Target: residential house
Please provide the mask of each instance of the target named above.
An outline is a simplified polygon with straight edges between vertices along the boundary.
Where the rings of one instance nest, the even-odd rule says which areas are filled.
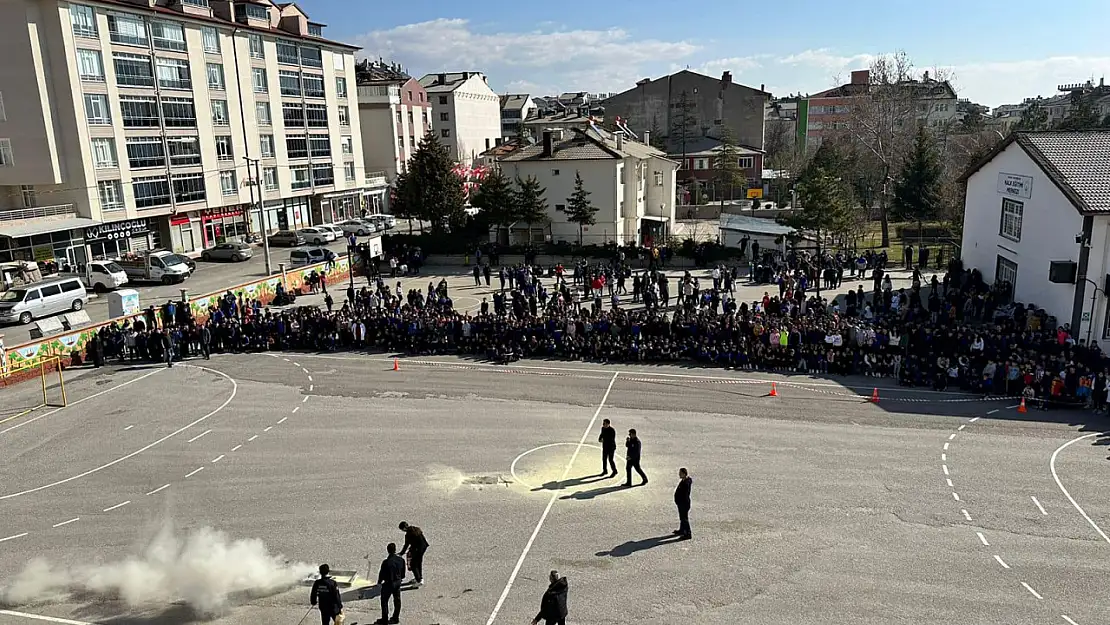
[[[528,94],[507,94],[500,97],[502,135],[501,139],[508,139],[520,137],[524,122],[537,116],[538,107]]]
[[[366,170],[370,172],[380,172],[390,184],[406,169],[408,161],[416,150],[419,143],[431,129],[432,110],[424,87],[397,65],[380,61],[363,61],[356,67],[357,80],[358,109],[362,132],[361,138]]]
[[[721,142],[711,137],[697,137],[684,143],[674,137],[667,139],[667,157],[679,163],[678,179],[679,191],[679,203],[684,204],[708,203],[712,201],[746,199],[748,189],[762,189],[763,183],[762,177],[764,156],[763,151],[747,146],[737,146],[738,164],[746,180],[743,185],[730,188],[720,188],[717,171]]]
[[[482,72],[465,72],[428,74],[419,81],[424,86],[432,105],[432,129],[458,162],[467,165],[473,164],[481,153],[495,146],[502,133],[500,97],[489,87],[487,78]]]

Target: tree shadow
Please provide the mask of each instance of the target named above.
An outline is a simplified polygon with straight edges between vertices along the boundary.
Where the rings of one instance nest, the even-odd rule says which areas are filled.
[[[571,487],[589,484],[612,479],[608,472],[604,474],[598,474],[573,478],[561,481],[556,481],[548,482],[540,486],[533,488],[532,492],[547,490],[562,490]]]
[[[625,542],[612,548],[610,551],[602,551],[595,553],[596,556],[605,557],[626,557],[635,553],[665,545],[680,542],[682,537],[671,534],[667,534],[661,536]]]
[[[619,484],[580,491],[560,497],[561,500],[568,500],[572,499],[583,500],[589,500],[597,497],[629,488],[620,483]]]

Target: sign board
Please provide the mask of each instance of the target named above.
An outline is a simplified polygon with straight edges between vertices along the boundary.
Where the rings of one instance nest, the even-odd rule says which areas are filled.
[[[41,263],[54,260],[55,256],[53,249],[51,245],[40,245],[32,247],[32,252],[34,260]]]
[[[763,199],[763,188],[749,188],[747,191],[747,199]]]
[[[1033,181],[1032,177],[1020,175],[1004,173],[999,173],[997,183],[997,192],[1004,195],[1029,199],[1031,198],[1032,185]]]
[[[85,228],[85,241],[128,239],[133,235],[141,235],[149,232],[149,219],[134,219],[91,226]]]
[[[1086,311],[1082,313],[1082,321],[1085,322],[1089,322],[1091,318],[1091,313],[1088,311]]]

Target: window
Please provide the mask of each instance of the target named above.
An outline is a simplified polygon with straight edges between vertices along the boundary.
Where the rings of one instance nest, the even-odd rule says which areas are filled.
[[[221,50],[220,43],[219,32],[213,27],[204,26],[202,28],[203,50],[208,53],[219,54]]]
[[[327,108],[326,105],[307,104],[305,107],[304,113],[307,126],[313,128],[328,128]]]
[[[299,65],[299,57],[296,45],[283,41],[276,42],[278,64]]]
[[[79,74],[82,81],[97,82],[101,82],[105,81],[102,59],[100,52],[95,50],[78,49],[78,54]]]
[[[308,24],[308,35],[315,37],[322,37],[322,26],[314,24]]]
[[[37,194],[34,185],[20,185],[22,205],[25,208],[32,208],[36,206],[37,200]]]
[[[442,129],[441,132],[441,136],[444,138],[449,138],[450,136],[450,130],[448,129]]]
[[[232,137],[228,135],[215,136],[215,144],[218,161],[233,161],[234,159]]]
[[[347,88],[347,83],[345,78],[336,78],[337,97],[344,98],[348,97]]]
[[[739,157],[739,167],[742,169],[750,169],[754,167],[754,157]]]
[[[405,146],[404,137],[398,137],[397,142],[398,148],[399,150],[403,151],[405,150]]]
[[[305,189],[311,186],[309,175],[309,170],[308,166],[298,166],[294,167],[290,167],[291,183],[291,189],[296,190]]]
[[[411,135],[409,137],[409,144],[415,149],[418,145],[417,140],[416,142],[415,136]]]
[[[120,96],[121,116],[124,128],[159,128],[159,118],[156,97],[129,96]]]
[[[209,0],[181,0],[183,4],[195,6],[205,8],[210,8]]]
[[[131,137],[126,140],[126,148],[129,164],[132,169],[140,169],[158,167],[165,167],[166,161],[164,146],[161,137]]]
[[[288,158],[293,159],[308,158],[308,145],[307,138],[303,135],[298,136],[292,135],[286,138],[287,148],[287,154]]]
[[[283,103],[282,108],[283,119],[284,125],[288,128],[303,128],[305,125],[305,108],[301,104]]]
[[[261,126],[271,126],[272,124],[269,102],[256,102],[256,123]]]
[[[322,54],[320,47],[302,46],[299,48],[301,65],[306,67],[321,68],[323,67]]]
[[[225,84],[224,69],[222,64],[214,63],[207,63],[206,68],[207,80],[209,89],[218,90],[225,90]]]
[[[278,182],[278,167],[267,167],[263,169],[264,191],[277,191],[279,187]]]
[[[325,163],[323,164],[312,164],[312,180],[314,185],[319,186],[329,186],[334,184],[334,173],[332,163]]]
[[[338,114],[339,122],[340,126],[350,126],[349,112],[349,108],[346,106],[338,106]]]
[[[87,120],[90,125],[111,125],[111,118],[107,96],[102,94],[86,94],[84,98]]]
[[[345,71],[345,58],[343,54],[333,53],[332,56],[334,69],[338,71]]]
[[[141,17],[122,14],[109,14],[107,17],[111,42],[144,47],[148,47],[145,23]]]
[[[107,169],[119,167],[113,138],[93,138],[91,141],[92,152],[94,157],[94,164],[96,169]]]
[[[241,2],[235,4],[235,13],[237,20],[250,19],[269,21],[269,13],[265,7],[257,5]]]
[[[74,4],[70,4],[70,13],[73,32],[75,36],[95,38],[98,36],[98,31],[95,13],[92,7]]]
[[[0,167],[10,167],[14,166],[14,158],[10,139],[0,139]]]
[[[305,97],[324,98],[325,94],[323,77],[309,74],[303,74],[301,80]]]
[[[299,97],[301,94],[301,86],[300,73],[296,71],[283,70],[279,70],[279,81],[280,93],[284,96],[295,96]]]
[[[560,171],[559,169],[552,169],[551,171],[551,175],[554,176],[559,176],[561,172]]]
[[[149,56],[132,54],[117,53],[113,55],[117,84],[121,86],[128,86],[151,87],[155,84],[152,64]]]
[[[441,112],[440,115],[440,121],[446,122],[449,121],[449,113],[445,112]]]
[[[165,127],[170,128],[196,128],[196,114],[193,100],[188,98],[162,97],[163,122]]]
[[[708,159],[695,159],[694,164],[694,170],[703,170],[708,169]]]
[[[347,162],[344,166],[345,181],[350,182],[354,182],[356,178],[356,167],[354,162]]]
[[[164,175],[155,177],[135,178],[132,185],[135,198],[136,207],[140,209],[168,205],[170,201],[170,189],[168,180]]]
[[[238,193],[236,177],[236,172],[232,170],[220,172],[220,183],[222,195],[226,196],[235,195]]]
[[[262,158],[273,158],[275,155],[275,147],[273,135],[260,135],[260,150]]]
[[[1014,241],[1020,241],[1021,235],[1023,208],[1023,203],[1007,198],[1002,198],[1002,205],[1000,227],[1000,235]]]
[[[225,100],[214,100],[211,102],[212,120],[214,126],[228,126],[230,122],[229,117],[227,101]]]
[[[565,204],[555,204],[555,211],[560,212],[565,212]]]
[[[194,166],[202,164],[201,154],[198,137],[195,136],[191,137],[167,137],[166,141],[167,143],[170,161],[170,166]]]
[[[157,21],[152,21],[150,27],[153,44],[156,49],[183,52],[187,50],[184,29],[180,23]]]
[[[353,155],[353,141],[351,136],[341,136],[341,151],[343,155]]]
[[[440,105],[446,105],[447,103],[448,98],[445,96],[439,96],[438,100]]]
[[[161,88],[192,90],[191,71],[188,61],[182,59],[162,58],[156,58],[156,69],[159,85]]]
[[[123,209],[124,207],[121,181],[116,180],[98,182],[98,194],[101,205],[101,209],[105,211]]]
[[[311,135],[309,139],[310,153],[311,157],[327,157],[331,156],[331,147],[329,135]]]
[[[265,68],[252,68],[252,85],[254,93],[268,93],[268,87],[267,74]]]
[[[179,203],[186,203],[202,201],[206,199],[205,179],[203,173],[197,172],[197,173],[179,174],[173,175],[173,191],[175,201]]]
[[[248,37],[250,56],[256,59],[264,59],[264,50],[263,41],[260,35],[254,34],[249,34]]]
[[[1016,282],[1018,269],[1018,265],[1014,262],[1000,255],[997,257],[995,283],[1008,282],[1012,287],[1016,287]]]

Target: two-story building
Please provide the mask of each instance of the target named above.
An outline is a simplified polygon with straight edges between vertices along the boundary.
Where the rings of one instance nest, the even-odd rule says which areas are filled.
[[[479,72],[458,72],[425,75],[419,82],[424,86],[432,107],[432,129],[458,162],[467,166],[473,165],[481,153],[495,146],[502,133],[501,109],[500,98],[489,86],[487,77]]]
[[[685,142],[672,138],[667,140],[667,156],[680,164],[678,172],[679,200],[682,204],[695,204],[713,201],[743,199],[747,197],[746,190],[751,188],[762,189],[762,178],[764,155],[763,151],[749,146],[737,146],[738,165],[745,180],[743,184],[722,188],[717,179],[721,145],[720,141],[711,137],[696,137]]]

